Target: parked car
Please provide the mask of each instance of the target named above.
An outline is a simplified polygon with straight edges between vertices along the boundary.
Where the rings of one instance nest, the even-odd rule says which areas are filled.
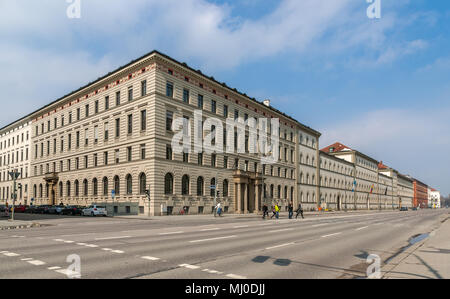
[[[52,207],[49,205],[40,205],[42,206],[38,206],[35,210],[35,213],[40,214],[49,214],[49,209]]]
[[[62,213],[62,211],[64,208],[64,206],[57,205],[59,206],[50,206],[48,210],[48,214],[58,214],[58,215]]]
[[[27,207],[28,206],[20,205],[19,206],[15,206],[14,208],[14,212],[17,213],[24,213]]]
[[[417,207],[413,207],[412,209],[413,211],[417,211],[418,210]]]
[[[5,212],[6,210],[6,206],[4,205],[0,205],[0,212]]]
[[[91,206],[82,210],[82,216],[107,216],[107,211],[105,206],[103,206],[91,205]]]
[[[408,211],[408,208],[406,207],[402,207],[401,206],[400,211]]]
[[[83,209],[85,209],[85,207],[79,206],[67,206],[62,210],[62,214],[65,215],[73,215],[71,216],[80,215],[81,217]]]
[[[31,214],[36,213],[36,211],[38,207],[34,205],[32,206],[28,206],[25,210],[24,212],[26,213],[30,213]]]

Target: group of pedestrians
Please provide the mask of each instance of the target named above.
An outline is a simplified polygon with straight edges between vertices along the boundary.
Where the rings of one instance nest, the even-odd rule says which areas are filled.
[[[273,213],[270,219],[274,218],[279,219],[280,208],[278,204],[275,204],[272,208],[272,213]],[[299,203],[298,207],[296,211],[295,210],[296,214],[295,218],[297,219],[300,214],[303,220],[304,218],[302,205]],[[265,219],[269,217],[269,211],[268,206],[264,203],[263,210],[263,217],[261,218]],[[293,219],[294,210],[292,201],[288,207],[289,219]]]

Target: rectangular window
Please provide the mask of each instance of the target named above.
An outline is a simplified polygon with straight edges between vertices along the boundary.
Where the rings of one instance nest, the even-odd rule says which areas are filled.
[[[94,110],[95,114],[98,114],[99,112],[99,101],[97,100],[95,101]]]
[[[203,153],[198,153],[198,165],[203,165]]]
[[[132,101],[133,99],[133,87],[131,86],[129,87],[128,88],[128,101]]]
[[[68,150],[71,150],[72,144],[72,134],[68,134]]]
[[[118,138],[120,137],[120,118],[119,118],[115,120],[115,137]]]
[[[108,152],[104,152],[103,156],[104,162],[103,160],[104,164],[104,165],[108,165]]]
[[[141,96],[145,96],[147,91],[147,81],[145,80],[141,82]]]
[[[117,91],[116,94],[116,106],[119,106],[120,104],[120,100],[121,94],[120,96],[120,91]]]
[[[88,156],[85,156],[84,159],[84,168],[87,169],[88,167]]]
[[[172,150],[171,145],[166,145],[166,159],[168,160],[172,160]]]
[[[89,143],[88,138],[88,129],[85,129],[85,146],[88,146]]]
[[[76,134],[76,147],[78,148],[80,145],[80,131],[77,131]]]
[[[141,160],[142,160],[146,159],[146,151],[145,144],[141,144],[140,147]]]
[[[95,126],[94,129],[94,143],[97,144],[98,142],[98,137],[99,133],[98,130],[98,126]]]
[[[188,163],[189,161],[189,153],[184,153],[183,151],[183,161],[184,163]]]
[[[212,167],[216,167],[216,154],[212,154],[211,159],[211,165]]]
[[[85,105],[85,116],[86,118],[89,117],[89,104]]]
[[[217,110],[216,106],[217,108],[217,104],[215,100],[212,100],[211,103],[211,111],[212,113],[216,113]]]
[[[80,108],[77,108],[77,121],[79,121],[81,117],[81,112]]]
[[[203,95],[200,95],[199,93],[198,98],[198,108],[203,109]]]
[[[169,82],[167,82],[166,85],[166,96],[172,98],[173,98],[173,84]]]
[[[104,107],[105,105],[105,110],[108,110],[109,108],[109,96],[106,96],[105,99],[105,104]]]
[[[117,150],[119,149],[115,150],[115,163],[118,164],[120,162],[119,157],[119,150]]]
[[[235,109],[234,114],[234,118],[236,121],[239,117],[239,111],[236,109]]]
[[[146,118],[146,110],[142,110],[141,113],[141,131],[145,131],[147,129],[146,126],[147,121]]]
[[[61,127],[63,127],[65,125],[64,116],[63,114],[61,117]]]
[[[172,130],[173,114],[172,112],[168,111],[166,113],[166,129],[167,131],[171,131]]]
[[[127,161],[130,162],[132,161],[132,147],[127,147]]]
[[[73,123],[72,122],[72,112],[69,112],[69,124]]]
[[[109,124],[107,121],[104,125],[104,139],[107,140],[109,139]]]
[[[93,159],[94,163],[94,167],[97,167],[98,165],[98,155],[96,154],[95,153]]]
[[[223,166],[226,170],[228,167],[228,158],[229,157],[225,156],[223,162],[224,162]]]
[[[189,91],[188,89],[184,89],[183,92],[183,102],[188,103],[189,103]]]
[[[132,118],[132,114],[131,114],[129,115],[128,116],[128,123],[127,127],[128,129],[127,131],[129,135],[132,134],[133,122]]]
[[[226,119],[228,116],[228,106],[226,105],[224,105],[223,115]]]

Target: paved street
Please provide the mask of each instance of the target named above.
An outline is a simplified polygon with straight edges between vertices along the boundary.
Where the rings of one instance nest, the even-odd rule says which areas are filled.
[[[290,220],[284,216],[279,220],[263,220],[255,216],[214,218],[210,216],[162,217],[147,219],[122,218],[44,217],[38,221],[49,226],[35,228],[0,231],[0,278],[66,278],[66,269],[69,265],[65,258],[75,253],[81,257],[81,278],[159,278],[210,279],[322,278],[357,278],[366,276],[366,257],[370,254],[378,254],[383,262],[397,255],[412,237],[429,232],[439,227],[449,215],[449,209],[400,212],[394,211],[341,213],[322,215],[306,215],[306,219]]]

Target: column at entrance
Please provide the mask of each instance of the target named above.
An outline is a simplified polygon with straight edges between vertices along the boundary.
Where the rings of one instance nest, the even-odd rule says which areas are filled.
[[[48,185],[49,187],[49,200],[48,204],[52,205],[56,205],[57,198],[56,197],[56,187],[59,180],[59,178],[56,173],[50,173],[52,174],[47,174],[44,179]]]

